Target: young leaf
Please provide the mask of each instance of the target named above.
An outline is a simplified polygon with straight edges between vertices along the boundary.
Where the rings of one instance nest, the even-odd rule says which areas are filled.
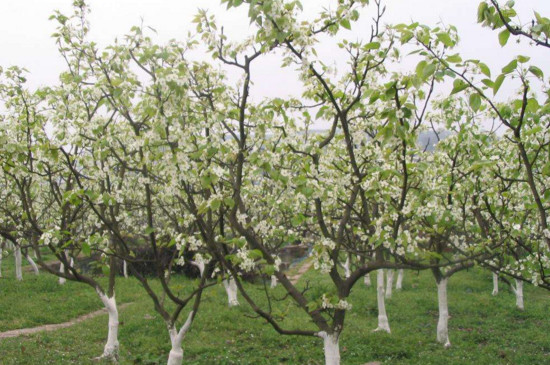
[[[502,84],[506,76],[504,74],[500,74],[496,79],[493,86],[493,94],[496,95]]]
[[[506,29],[504,29],[504,30],[500,32],[498,36],[500,45],[504,47],[507,43],[510,36],[510,32]]]
[[[542,79],[544,78],[544,74],[542,70],[539,68],[535,66],[530,66],[528,70],[531,73],[540,79]]]
[[[504,74],[508,74],[512,72],[516,69],[518,64],[518,60],[516,59],[514,59],[508,64],[504,67],[503,66],[502,71]]]
[[[473,111],[474,110],[476,112],[478,111],[481,105],[481,98],[479,94],[478,93],[475,93],[471,94],[469,99],[469,103]]]
[[[452,95],[460,92],[464,90],[468,87],[468,84],[462,80],[460,79],[455,79],[454,83],[453,84],[453,88],[451,94]]]

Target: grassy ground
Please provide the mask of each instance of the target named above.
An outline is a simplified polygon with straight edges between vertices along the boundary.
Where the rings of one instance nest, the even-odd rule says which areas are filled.
[[[473,270],[457,274],[449,282],[450,335],[453,346],[447,350],[435,343],[435,329],[437,321],[437,304],[435,283],[429,272],[405,272],[404,291],[398,292],[386,303],[393,334],[372,333],[377,321],[376,291],[358,282],[350,300],[354,307],[346,319],[346,326],[340,340],[343,364],[358,365],[371,361],[391,364],[550,364],[550,322],[547,317],[550,309],[550,292],[529,286],[525,287],[526,311],[516,311],[514,296],[503,287],[498,297],[491,297],[491,277],[489,273]],[[251,317],[252,313],[245,304],[231,309],[227,307],[225,293],[221,285],[206,291],[197,319],[184,342],[185,363],[200,365],[221,364],[323,364],[322,342],[314,338],[281,336],[261,320]],[[0,279],[0,331],[66,321],[79,315],[101,308],[101,303],[91,288],[81,284],[68,282],[65,286],[58,286],[56,278],[45,274],[37,277],[25,271],[23,283],[15,283],[10,262],[3,264],[4,278]],[[98,364],[91,359],[101,354],[106,336],[107,315],[102,315],[69,328],[22,337],[0,340],[0,364]],[[120,279],[117,291],[118,303],[133,302],[120,312],[120,324],[121,364],[164,364],[170,348],[167,330],[135,279]],[[296,328],[313,328],[304,316],[299,313],[287,317],[284,324]],[[301,283],[309,280],[315,284],[311,292],[322,292],[329,284],[310,271],[302,278]],[[187,282],[182,279],[175,279],[175,289],[185,290]],[[291,304],[283,302],[277,304],[280,310],[285,311]],[[250,286],[252,293],[260,296],[262,288]],[[282,297],[284,291],[279,287],[276,294]]]

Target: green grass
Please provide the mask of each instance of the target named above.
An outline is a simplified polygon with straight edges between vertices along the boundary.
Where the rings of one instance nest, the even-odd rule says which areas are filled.
[[[374,288],[367,288],[361,283],[357,284],[350,299],[353,306],[346,319],[346,325],[340,341],[343,364],[358,365],[373,361],[393,364],[550,364],[550,323],[547,318],[550,308],[550,292],[527,285],[525,289],[526,310],[522,313],[516,309],[514,296],[502,286],[500,295],[491,297],[491,274],[478,270],[456,274],[449,282],[450,332],[452,348],[445,349],[434,341],[437,319],[436,283],[429,272],[405,272],[404,291],[395,292],[387,307],[392,334],[372,333],[377,323],[376,293]],[[223,364],[324,364],[321,340],[307,337],[281,336],[260,319],[250,318],[253,314],[243,301],[241,307],[227,308],[224,288],[217,286],[205,292],[199,313],[190,332],[184,341],[185,363],[198,365]],[[36,277],[25,271],[23,283],[16,283],[8,271],[2,270],[8,277],[0,279],[0,331],[61,322],[101,307],[101,302],[90,288],[81,284],[68,282],[65,286],[58,286],[56,278],[46,274]],[[98,364],[91,359],[101,354],[106,336],[106,314],[69,328],[22,337],[0,340],[0,364]],[[133,302],[120,312],[120,326],[121,364],[165,364],[170,347],[166,328],[147,297],[134,279],[119,279],[117,297],[118,303]],[[310,280],[312,284],[311,294],[322,293],[329,283],[310,270],[301,281]],[[286,317],[285,326],[295,328],[314,328],[304,315],[299,312]],[[172,283],[175,290],[185,290],[187,280],[177,277]],[[261,296],[261,286],[248,285],[255,297]],[[293,306],[287,302],[278,302],[277,306],[282,311]],[[280,298],[285,294],[279,286],[275,291]]]

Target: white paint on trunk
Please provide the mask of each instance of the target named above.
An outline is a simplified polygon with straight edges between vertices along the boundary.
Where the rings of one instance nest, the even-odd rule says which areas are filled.
[[[516,297],[516,305],[520,310],[524,310],[524,306],[523,287],[523,281],[516,279],[515,278],[516,287],[512,286],[512,288]]]
[[[104,351],[101,357],[111,359],[118,360],[118,351],[119,347],[118,336],[118,328],[119,326],[118,313],[115,296],[109,297],[98,290],[98,294],[107,310],[109,316],[108,327],[108,334],[107,341],[104,347]]]
[[[34,260],[27,254],[28,255],[25,255],[26,260],[28,261],[32,268],[35,274],[35,275],[39,275],[39,269]]]
[[[372,286],[371,285],[371,282],[370,273],[366,273],[368,274],[365,274],[364,279],[364,284],[368,287]]]
[[[228,298],[228,303],[229,307],[235,306],[239,305],[238,296],[237,298],[238,291],[237,286],[234,279],[232,277],[228,279],[225,279],[223,282]]]
[[[493,274],[493,288],[492,295],[495,296],[498,294],[499,290],[498,278],[498,274],[494,273]]]
[[[271,284],[270,286],[272,289],[276,287],[278,283],[277,277],[275,275],[271,275]]]
[[[378,313],[378,327],[373,331],[385,331],[391,334],[388,318],[386,312],[385,306],[384,285],[384,271],[385,270],[381,269],[377,271],[377,291]]]
[[[404,275],[404,271],[403,269],[399,269],[398,272],[397,280],[396,281],[396,285],[395,289],[397,290],[401,290],[402,288],[402,284]]]
[[[58,281],[60,285],[61,285],[65,284],[66,280],[65,278],[60,276]],[[65,267],[63,263],[60,263],[60,267],[59,270],[61,273],[65,273]]]
[[[318,333],[317,332],[317,336],[323,339],[324,345],[325,365],[340,365],[339,337],[339,333],[328,334],[327,332],[323,331]]]
[[[394,270],[389,269],[385,272],[387,273],[385,297],[389,300],[392,296],[393,281],[394,275]]]
[[[171,341],[171,350],[169,354],[167,365],[182,365],[183,361],[183,352],[182,343],[184,338],[186,334],[189,330],[193,319],[193,312],[191,311],[188,316],[187,320],[178,332],[174,324],[169,324],[168,329]]]
[[[343,266],[344,268],[345,274],[344,272],[345,278],[349,278],[351,276],[350,263],[350,259],[349,255],[348,255],[346,260]]]
[[[193,261],[189,262],[194,266],[198,268],[200,273],[200,277],[203,277],[205,269],[205,265],[204,261],[198,261],[200,262]]]
[[[128,278],[128,273],[127,264],[126,260],[123,260],[123,274],[125,278]]]
[[[447,286],[448,278],[444,278],[439,282],[437,283],[438,293],[439,314],[439,318],[437,328],[437,341],[443,344],[447,348],[451,346],[449,339],[448,332],[448,322],[449,316],[448,307],[447,290]]]
[[[0,248],[0,279],[2,276],[2,271],[1,269],[2,263],[3,251],[1,246]]]
[[[16,245],[15,248],[15,255],[14,253],[15,259],[15,268],[16,280],[21,281],[23,280],[22,271],[22,258],[21,249],[19,245]]]

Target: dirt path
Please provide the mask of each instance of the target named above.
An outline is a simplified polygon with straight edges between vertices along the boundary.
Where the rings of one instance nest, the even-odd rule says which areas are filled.
[[[0,339],[5,338],[17,337],[19,336],[33,334],[38,332],[47,331],[52,331],[57,330],[62,328],[66,328],[106,313],[106,309],[102,309],[81,316],[73,319],[67,322],[55,324],[51,324],[30,328],[18,329],[4,332],[0,332]],[[117,308],[120,310],[133,303],[124,303]]]
[[[310,269],[313,264],[313,260],[306,260],[306,261],[302,263],[297,272],[293,275],[289,277],[290,282],[294,285],[295,285],[302,276]]]

